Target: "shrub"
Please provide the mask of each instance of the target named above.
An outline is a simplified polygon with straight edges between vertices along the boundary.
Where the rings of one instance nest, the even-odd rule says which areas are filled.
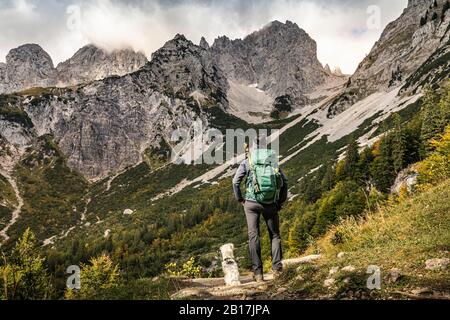
[[[202,273],[202,269],[201,267],[196,265],[194,256],[192,257],[182,265],[180,269],[177,264],[178,263],[174,263],[174,262],[166,264],[165,268],[167,273],[170,275],[168,276],[180,277],[197,278],[201,277]]]
[[[432,185],[433,185],[440,181],[450,178],[450,125],[446,127],[445,133],[440,136],[439,138],[431,140],[431,145],[434,150],[428,158],[427,158],[418,165],[419,177],[419,188],[425,189]]]
[[[120,274],[118,265],[114,264],[110,257],[104,254],[96,258],[90,259],[90,265],[83,264],[81,267],[81,289],[77,291],[70,289],[66,290],[65,299],[81,299],[85,300],[90,299],[103,299],[108,296],[108,292],[117,288],[120,283]]]
[[[41,300],[49,298],[52,288],[47,270],[44,265],[44,259],[39,255],[38,251],[36,238],[33,232],[28,228],[16,244],[11,254],[9,259],[3,254],[3,264],[0,268],[0,284],[2,289],[0,293],[0,299],[7,300]]]

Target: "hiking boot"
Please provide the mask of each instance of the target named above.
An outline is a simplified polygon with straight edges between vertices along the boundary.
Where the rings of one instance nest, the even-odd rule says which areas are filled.
[[[263,283],[264,282],[264,278],[262,274],[254,274],[253,278],[255,282],[259,283]]]

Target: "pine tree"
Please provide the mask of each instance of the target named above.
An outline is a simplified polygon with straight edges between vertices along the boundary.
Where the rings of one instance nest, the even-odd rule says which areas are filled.
[[[359,174],[358,178],[360,182],[364,184],[362,185],[367,185],[371,180],[371,176],[370,167],[374,159],[374,156],[371,148],[367,147],[362,151],[360,155],[359,160],[357,165]]]
[[[431,19],[433,21],[437,19],[438,17],[438,13],[436,12],[434,12]]]
[[[289,230],[288,237],[288,241],[287,241],[289,252],[290,252],[296,255],[300,254],[302,250],[304,250],[306,246],[307,234],[303,228],[302,217],[297,217],[292,225]]]
[[[419,186],[424,189],[435,184],[443,181],[450,178],[450,124],[446,129],[444,133],[438,138],[431,141],[433,151],[428,158],[423,161],[418,165],[419,177]]]
[[[407,149],[406,143],[406,139],[404,131],[401,126],[402,123],[401,118],[398,114],[395,114],[393,119],[394,129],[392,133],[392,153],[393,167],[396,174],[397,174],[405,167],[406,147]]]
[[[377,186],[379,190],[385,192],[389,191],[392,184],[395,180],[395,173],[392,159],[391,155],[392,145],[391,140],[391,136],[387,135],[381,141],[379,145],[379,156],[375,160],[372,166],[372,174],[374,177]]]
[[[440,133],[441,131],[442,133],[445,129],[450,123],[450,81],[449,81],[438,90],[439,96],[438,108],[439,110],[439,117],[438,124]]]
[[[322,192],[326,192],[332,189],[336,181],[335,170],[333,161],[329,161],[325,166],[325,172],[321,182],[321,186]]]
[[[359,158],[359,145],[355,138],[353,137],[352,137],[347,147],[346,157],[345,159],[344,170],[346,177],[350,178],[354,178],[357,173],[357,165]]]
[[[430,88],[425,88],[425,94],[423,98],[422,115],[422,119],[421,138],[424,144],[425,152],[429,152],[431,149],[430,141],[440,133],[441,133],[450,121],[450,82],[447,82],[440,90],[433,90]]]

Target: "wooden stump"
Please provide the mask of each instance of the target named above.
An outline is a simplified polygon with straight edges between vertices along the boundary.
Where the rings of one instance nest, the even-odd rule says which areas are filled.
[[[224,244],[220,249],[222,256],[222,268],[225,276],[224,278],[226,286],[234,286],[241,285],[238,267],[234,257],[234,244]]]

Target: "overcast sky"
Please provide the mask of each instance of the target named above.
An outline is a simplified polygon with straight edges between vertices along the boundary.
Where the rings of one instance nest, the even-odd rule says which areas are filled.
[[[318,42],[318,58],[324,64],[328,63],[331,67],[338,66],[346,73],[352,73],[379,37],[385,26],[400,15],[407,4],[407,0],[243,0],[121,0],[0,0],[0,61],[4,61],[9,50],[25,43],[39,43],[52,57],[55,64],[69,58],[82,46],[89,43],[94,43],[107,49],[115,49],[127,46],[144,52],[149,56],[177,33],[181,33],[197,44],[203,35],[211,44],[217,36],[226,35],[231,38],[241,38],[276,19],[283,22],[290,20],[296,23]]]

